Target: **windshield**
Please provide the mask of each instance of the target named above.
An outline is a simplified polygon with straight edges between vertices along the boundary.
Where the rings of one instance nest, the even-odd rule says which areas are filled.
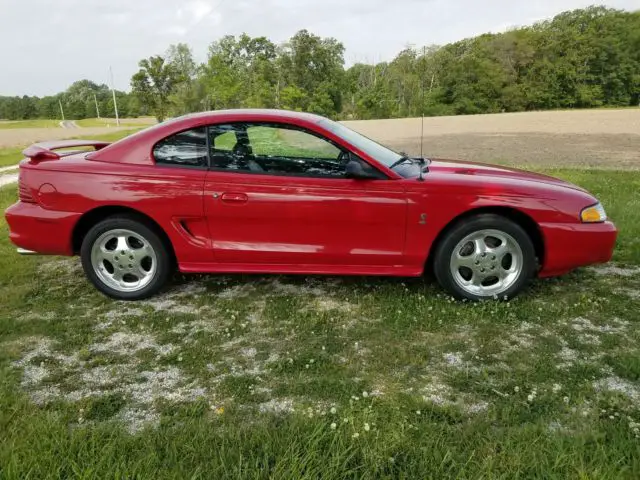
[[[339,136],[356,147],[386,166],[390,167],[402,158],[402,155],[354,131],[339,123],[326,119],[322,119],[319,124],[331,132]]]

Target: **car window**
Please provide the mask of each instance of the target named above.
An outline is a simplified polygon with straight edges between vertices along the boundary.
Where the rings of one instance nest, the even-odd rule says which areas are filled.
[[[283,128],[272,126],[248,126],[247,133],[255,155],[318,159],[330,159],[337,160],[341,152],[341,150],[331,143],[307,132],[299,130]]]
[[[197,128],[178,133],[164,139],[157,143],[153,150],[153,155],[157,164],[164,165],[172,165],[190,167],[205,167],[208,165],[207,152],[206,128]]]
[[[244,124],[218,125],[210,127],[211,148],[212,168],[275,175],[288,175],[345,178],[346,174],[345,168],[349,155],[331,142],[306,131],[283,125],[242,123]],[[218,148],[218,140],[232,133],[233,137],[229,137],[234,143],[230,150]]]

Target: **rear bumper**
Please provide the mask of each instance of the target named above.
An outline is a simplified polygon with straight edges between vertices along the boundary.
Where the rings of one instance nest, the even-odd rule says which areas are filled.
[[[17,202],[5,211],[5,217],[10,230],[9,237],[14,245],[26,252],[18,252],[24,254],[31,254],[31,252],[50,255],[64,255],[69,256],[73,254],[72,247],[72,235],[73,229],[81,215],[78,213],[62,212],[47,210],[36,204]]]
[[[611,260],[615,246],[618,232],[613,222],[608,222],[593,224],[541,224],[545,246],[545,256],[542,269],[539,274],[540,278],[561,275],[579,267],[594,264],[605,263]]]

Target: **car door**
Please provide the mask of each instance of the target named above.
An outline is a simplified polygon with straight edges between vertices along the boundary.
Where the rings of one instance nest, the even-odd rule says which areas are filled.
[[[345,177],[345,161],[349,154],[331,142],[309,131],[283,124],[243,123],[210,127],[211,168],[205,182],[205,214],[208,220],[216,263],[255,265],[277,265],[286,270],[304,269],[304,265],[345,266],[392,266],[401,264],[405,240],[407,201],[401,182],[384,178],[372,180],[358,180]],[[358,159],[367,169],[374,170],[371,166]]]
[[[155,165],[147,170],[137,169],[143,174],[131,179],[127,189],[135,207],[149,214],[164,227],[181,267],[202,263],[210,264],[213,260],[208,224],[204,214],[203,191],[208,169],[207,128],[199,127],[172,134],[155,144],[152,152]]]

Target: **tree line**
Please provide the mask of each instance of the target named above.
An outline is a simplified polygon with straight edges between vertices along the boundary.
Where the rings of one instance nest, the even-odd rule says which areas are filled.
[[[107,85],[95,83],[89,80],[75,81],[66,91],[54,95],[42,97],[30,96],[0,96],[0,119],[12,120],[43,119],[61,119],[63,111],[66,119],[74,119],[95,118],[99,114],[103,117],[114,117],[114,109],[113,94]],[[122,91],[116,91],[116,101],[120,116],[125,117],[136,117],[149,111],[141,106],[136,96]]]
[[[305,30],[298,32],[284,45],[277,45],[264,37],[226,36],[210,45],[206,62],[196,63],[189,45],[172,45],[164,55],[153,56],[140,62],[140,69],[131,79],[131,94],[118,92],[123,116],[150,114],[160,119],[196,111],[229,108],[279,108],[312,112],[331,117],[360,119],[509,112],[566,108],[586,108],[608,106],[637,106],[640,102],[640,11],[631,12],[596,6],[562,13],[552,19],[497,34],[485,34],[446,45],[404,49],[391,61],[371,65],[360,62],[345,69],[344,46],[336,39],[319,37]],[[105,111],[109,111],[108,88],[83,80],[57,96],[38,99],[34,97],[0,97],[0,118],[56,118],[57,99],[70,106],[73,118],[95,116],[91,92],[98,92]],[[16,110],[22,117],[14,117]]]

